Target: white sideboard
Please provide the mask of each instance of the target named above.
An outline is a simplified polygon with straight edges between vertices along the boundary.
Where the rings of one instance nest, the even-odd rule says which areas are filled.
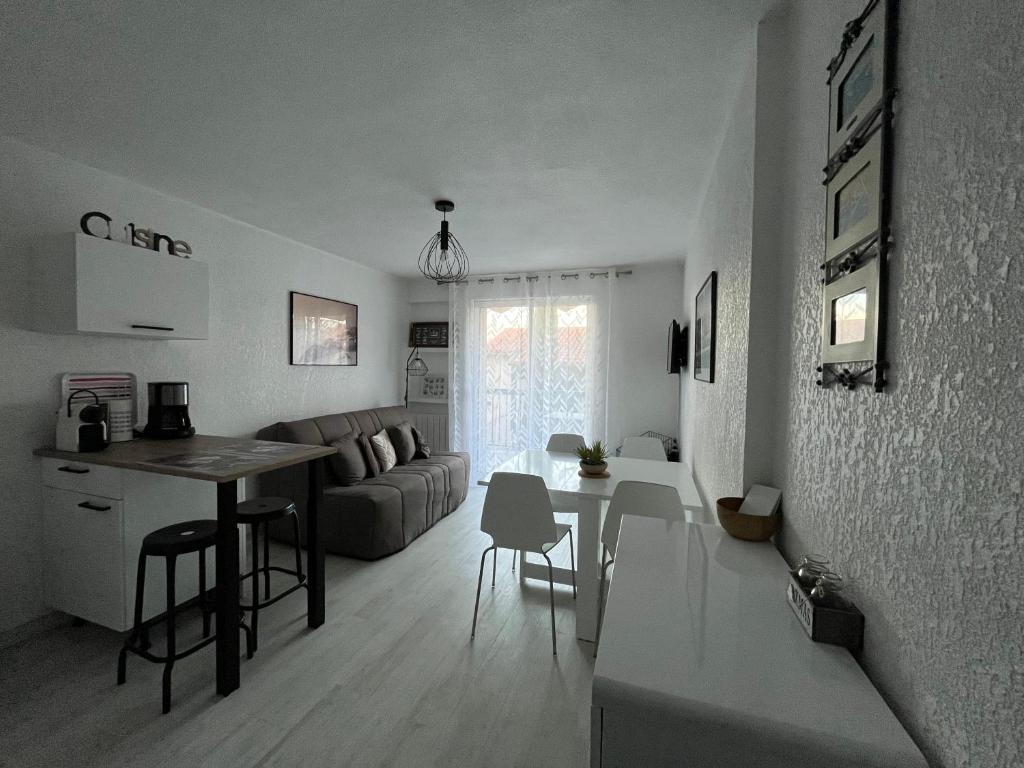
[[[698,766],[757,768],[798,766],[928,768],[923,756],[846,648],[811,642],[786,603],[787,565],[772,544],[735,541],[717,526],[665,521],[626,515],[623,520],[593,680],[591,766],[604,768]]]
[[[130,629],[133,619],[138,556],[144,536],[156,529],[177,522],[194,519],[216,519],[216,487],[211,483],[89,464],[44,458],[42,462],[44,538],[44,578],[46,601],[52,608],[118,631]],[[166,609],[165,565],[164,558],[148,558],[146,574],[145,619],[160,613]],[[198,594],[198,562],[196,554],[180,556],[175,577],[177,602],[183,602]],[[215,586],[214,548],[207,550],[207,586]]]
[[[209,331],[209,275],[206,263],[82,234],[68,234],[40,240],[34,248],[33,292],[34,296],[33,327],[37,330],[54,333],[86,333],[161,339],[207,339]]]

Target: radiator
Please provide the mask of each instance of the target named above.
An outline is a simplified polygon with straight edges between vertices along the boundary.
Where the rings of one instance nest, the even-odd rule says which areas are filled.
[[[449,444],[449,418],[447,413],[427,412],[421,412],[411,411],[412,423],[422,432],[427,443],[433,449],[440,451],[447,451]]]

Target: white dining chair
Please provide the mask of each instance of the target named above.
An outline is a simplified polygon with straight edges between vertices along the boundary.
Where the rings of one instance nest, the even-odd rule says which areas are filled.
[[[576,597],[575,564],[570,525],[556,523],[547,488],[541,477],[526,474],[497,472],[492,475],[485,499],[481,519],[480,530],[491,536],[492,544],[482,553],[471,636],[475,637],[482,580],[487,553],[493,550],[492,567],[492,588],[495,584],[497,548],[504,548],[539,554],[547,561],[549,578],[553,654],[557,655],[555,625],[553,565],[547,553],[568,534],[572,573],[573,596]]]
[[[545,449],[550,452],[575,453],[577,448],[585,444],[583,436],[577,434],[567,433],[555,433],[550,436]]]
[[[567,453],[575,453],[576,448],[585,444],[585,439],[581,435],[569,433],[555,433],[550,436],[546,446],[545,450],[550,452]],[[512,570],[515,573],[518,551],[513,551]],[[560,512],[564,514],[574,514],[574,510],[561,508],[555,512]]]
[[[625,480],[618,483],[610,500],[601,534],[602,558],[597,627],[594,648],[596,658],[603,617],[607,571],[614,561],[622,517],[626,514],[658,518],[674,522],[686,521],[686,511],[676,488],[672,486],[646,482]]]
[[[652,437],[645,437],[631,436],[625,438],[619,455],[624,458],[629,458],[662,461],[667,461],[667,459],[662,441]]]

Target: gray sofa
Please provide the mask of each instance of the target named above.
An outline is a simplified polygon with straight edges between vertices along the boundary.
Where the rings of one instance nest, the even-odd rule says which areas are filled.
[[[377,559],[401,550],[441,519],[455,510],[466,497],[469,478],[469,455],[464,453],[431,453],[431,457],[415,459],[390,471],[348,486],[338,485],[328,464],[324,473],[324,506],[321,516],[321,534],[328,552],[368,560]],[[416,424],[414,416],[401,407],[382,408],[329,415],[289,422],[279,422],[258,431],[258,439],[314,445],[328,445],[352,432],[372,435],[387,427],[406,421]],[[261,495],[288,497],[296,503],[300,517],[304,521],[307,498],[307,471],[305,464],[259,475]],[[272,535],[291,538],[291,527],[281,520],[279,525],[271,528]],[[305,522],[300,527],[304,538]]]

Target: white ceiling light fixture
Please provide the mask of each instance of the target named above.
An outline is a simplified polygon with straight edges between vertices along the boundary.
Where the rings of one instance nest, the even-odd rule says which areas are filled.
[[[468,256],[461,244],[449,230],[446,214],[453,211],[455,207],[454,203],[448,200],[437,200],[434,205],[436,210],[443,213],[441,228],[426,244],[419,254],[418,266],[424,277],[433,280],[440,285],[456,283],[466,279],[469,274]]]

